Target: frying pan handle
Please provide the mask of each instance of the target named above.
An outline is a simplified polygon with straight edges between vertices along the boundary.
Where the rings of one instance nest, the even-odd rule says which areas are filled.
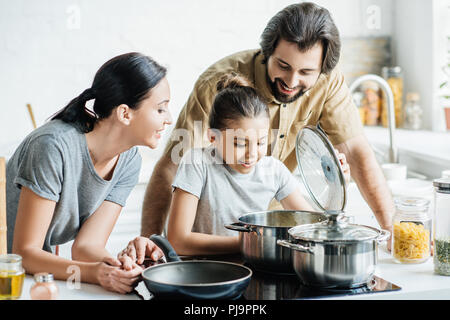
[[[170,243],[167,239],[159,235],[155,234],[152,234],[149,239],[155,243],[163,252],[166,258],[167,262],[181,261],[181,260]]]

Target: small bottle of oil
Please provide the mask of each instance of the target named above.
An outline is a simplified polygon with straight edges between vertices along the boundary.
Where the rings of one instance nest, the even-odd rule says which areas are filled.
[[[20,298],[22,291],[23,284],[25,276],[25,272],[22,266],[22,256],[15,254],[8,254],[4,255],[0,255],[0,300],[14,300]]]

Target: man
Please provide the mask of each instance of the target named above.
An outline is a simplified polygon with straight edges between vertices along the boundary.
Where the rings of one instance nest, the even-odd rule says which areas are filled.
[[[192,138],[194,134],[196,123],[202,123],[202,132],[206,132],[210,108],[216,92],[216,83],[222,75],[233,71],[243,75],[253,82],[256,89],[267,101],[270,113],[271,132],[276,135],[268,147],[268,153],[282,161],[292,171],[296,169],[295,141],[296,135],[300,129],[307,125],[320,125],[336,148],[345,155],[350,166],[352,176],[375,215],[381,227],[390,230],[394,205],[382,172],[364,135],[358,113],[341,72],[336,68],[340,53],[340,44],[339,33],[328,11],[312,3],[292,4],[279,12],[270,20],[261,37],[261,50],[251,50],[237,53],[221,60],[210,67],[200,76],[186,104],[180,113],[175,129],[187,129],[191,135],[189,145],[195,144]],[[162,232],[170,205],[172,191],[171,184],[176,173],[178,162],[173,159],[180,159],[179,137],[173,135],[162,156],[155,167],[144,197],[141,233],[143,237]],[[206,139],[202,136],[203,146],[207,145]]]

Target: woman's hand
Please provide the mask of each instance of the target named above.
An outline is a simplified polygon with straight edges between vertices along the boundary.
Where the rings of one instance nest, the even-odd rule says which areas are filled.
[[[141,267],[134,263],[131,266],[130,270],[125,270],[121,269],[121,264],[118,259],[116,259],[109,257],[102,262],[97,263],[95,270],[95,274],[97,281],[101,286],[107,290],[124,294],[132,291],[139,281],[140,279],[140,275],[143,270]]]
[[[346,157],[344,153],[340,153],[337,149],[335,149],[339,161],[344,174],[344,178],[347,184],[350,182],[351,176],[350,171],[350,167],[348,163],[347,162]]]
[[[133,264],[142,265],[144,261],[145,257],[150,257],[154,261],[156,261],[163,257],[164,255],[161,249],[153,242],[146,237],[139,236],[133,240],[128,243],[127,247],[118,254],[118,259],[122,265],[123,270],[130,270],[133,268]]]

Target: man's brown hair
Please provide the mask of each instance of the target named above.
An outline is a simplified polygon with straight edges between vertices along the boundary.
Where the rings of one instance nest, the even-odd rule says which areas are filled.
[[[264,63],[272,55],[280,39],[297,44],[300,51],[305,51],[310,49],[319,41],[322,45],[323,51],[321,72],[327,74],[331,72],[339,61],[341,46],[339,32],[328,10],[313,3],[306,2],[290,5],[279,12],[270,20],[262,34],[260,43],[264,57]]]

